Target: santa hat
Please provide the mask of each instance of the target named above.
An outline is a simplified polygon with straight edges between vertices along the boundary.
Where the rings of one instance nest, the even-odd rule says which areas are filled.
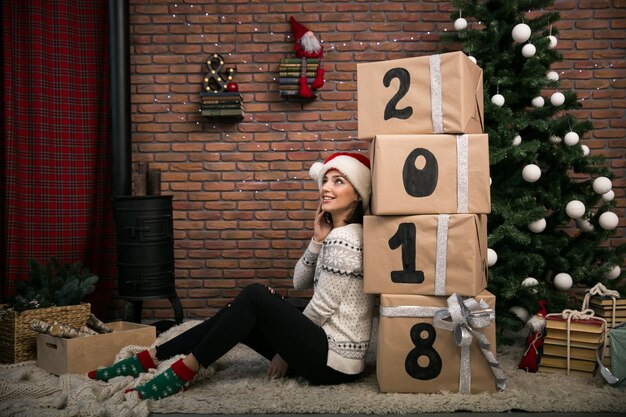
[[[371,177],[370,162],[368,158],[363,155],[355,153],[340,152],[332,155],[323,162],[325,163],[318,162],[314,163],[309,169],[309,173],[312,178],[318,182],[318,185],[321,189],[323,178],[327,171],[335,169],[343,174],[353,186],[360,197],[361,197],[364,211],[368,209],[371,192]]]
[[[541,300],[537,302],[539,309],[535,315],[528,320],[527,325],[532,331],[538,332],[542,332],[545,327],[545,318],[547,314],[547,304],[548,304],[545,300]]]
[[[290,16],[290,21],[292,32],[294,36],[294,40],[296,41],[300,40],[305,33],[309,31],[310,30],[297,21],[295,19],[293,16]]]

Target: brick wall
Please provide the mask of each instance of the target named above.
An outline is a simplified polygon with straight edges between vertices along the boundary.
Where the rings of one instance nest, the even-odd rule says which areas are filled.
[[[187,317],[207,317],[229,300],[250,282],[264,282],[294,296],[304,295],[291,290],[291,271],[311,235],[312,215],[317,203],[316,184],[307,178],[309,165],[336,150],[367,150],[367,144],[357,140],[356,63],[441,53],[440,32],[452,29],[449,1],[376,1],[190,0],[180,1],[130,0],[133,146],[133,162],[144,161],[163,170],[162,192],[174,195],[176,286]],[[557,1],[555,6],[561,13],[559,45],[565,60],[554,67],[560,72],[563,89],[574,89],[584,105],[576,117],[592,119],[596,129],[582,139],[594,153],[606,153],[612,168],[621,230],[612,243],[624,241],[625,208],[626,90],[625,52],[626,2],[590,0],[586,1]],[[291,14],[324,40],[326,83],[315,101],[308,103],[288,102],[278,95],[278,64],[281,58],[294,57],[292,37],[288,19]],[[206,62],[212,53],[222,54],[227,66],[236,67],[235,80],[243,94],[246,118],[238,124],[216,124],[203,119],[199,113],[199,95],[207,69]],[[156,319],[173,316],[168,300],[145,301],[143,319]]]

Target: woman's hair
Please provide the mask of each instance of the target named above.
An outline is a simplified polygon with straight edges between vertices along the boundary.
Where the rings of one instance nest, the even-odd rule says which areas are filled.
[[[345,221],[346,224],[351,224],[356,223],[363,224],[363,218],[365,214],[365,211],[363,206],[363,202],[360,200],[358,200],[352,213]]]

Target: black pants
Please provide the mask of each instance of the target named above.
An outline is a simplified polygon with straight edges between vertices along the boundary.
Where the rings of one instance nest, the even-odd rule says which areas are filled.
[[[315,324],[281,296],[264,285],[258,284],[250,284],[229,305],[210,318],[156,348],[158,360],[164,360],[178,354],[193,354],[203,367],[207,367],[225,354],[240,342],[248,346],[269,360],[277,353],[289,364],[290,369],[314,384],[335,384],[349,382],[356,379],[357,375],[348,375],[335,370],[326,365],[328,350],[327,336],[323,329]]]

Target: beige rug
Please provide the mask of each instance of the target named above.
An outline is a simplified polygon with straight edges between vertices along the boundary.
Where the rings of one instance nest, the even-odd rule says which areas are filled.
[[[339,386],[317,387],[308,385],[300,379],[268,380],[265,376],[267,362],[245,346],[238,346],[199,377],[187,391],[159,401],[141,401],[122,391],[140,382],[129,378],[119,378],[108,383],[88,380],[85,376],[75,375],[53,376],[36,367],[34,361],[13,365],[0,365],[0,416],[96,416],[103,417],[138,416],[145,417],[150,413],[256,414],[297,413],[360,414],[404,414],[424,412],[452,412],[457,411],[490,412],[523,411],[540,412],[626,412],[626,389],[608,387],[600,377],[586,378],[538,373],[531,375],[516,368],[522,348],[509,347],[497,357],[509,378],[506,391],[493,394],[464,395],[453,393],[431,394],[383,394],[379,392],[375,377],[374,355],[370,353],[364,377],[357,382]],[[160,336],[160,341],[198,322],[188,322]],[[119,356],[136,351],[140,347],[128,347]],[[143,380],[147,379],[152,375],[144,375]]]

